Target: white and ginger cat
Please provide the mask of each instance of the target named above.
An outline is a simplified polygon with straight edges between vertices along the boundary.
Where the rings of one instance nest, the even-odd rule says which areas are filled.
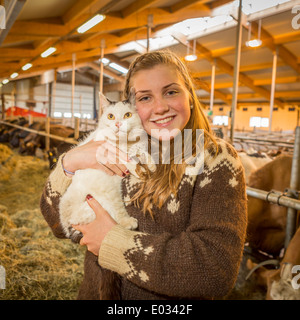
[[[126,210],[122,199],[121,184],[122,177],[116,175],[110,176],[102,170],[90,169],[76,170],[71,183],[64,195],[62,197],[59,206],[60,218],[61,224],[67,237],[71,239],[75,242],[79,241],[82,235],[71,226],[77,224],[87,224],[95,219],[95,214],[86,201],[86,196],[89,194],[93,196],[112,217],[119,224],[128,229],[137,229],[137,220],[129,216]],[[128,154],[134,160],[130,161],[125,164],[131,174],[138,175],[135,171],[137,163],[136,159],[137,153],[143,157],[143,163],[150,158],[146,148],[144,131],[139,117],[136,111],[134,93],[131,91],[129,99],[121,102],[111,102],[102,95],[100,95],[100,105],[102,105],[102,114],[97,129],[90,134],[85,140],[80,143],[80,146],[92,140],[100,141],[104,140],[117,147]],[[151,168],[151,165],[147,167]]]

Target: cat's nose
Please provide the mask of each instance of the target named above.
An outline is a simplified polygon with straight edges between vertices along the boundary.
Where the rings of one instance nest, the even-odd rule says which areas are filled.
[[[116,122],[115,125],[116,127],[121,128],[119,127],[123,124],[120,122]]]

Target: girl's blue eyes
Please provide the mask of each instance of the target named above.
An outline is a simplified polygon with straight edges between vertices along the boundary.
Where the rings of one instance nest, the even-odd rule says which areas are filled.
[[[179,92],[175,90],[172,90],[167,92],[164,94],[170,96],[177,94]],[[151,97],[149,96],[145,96],[140,98],[139,97],[138,101],[146,101],[150,100]]]
[[[149,97],[143,97],[138,100],[140,101],[145,101],[151,98]]]
[[[169,95],[173,95],[179,92],[175,90],[172,90],[166,93]]]

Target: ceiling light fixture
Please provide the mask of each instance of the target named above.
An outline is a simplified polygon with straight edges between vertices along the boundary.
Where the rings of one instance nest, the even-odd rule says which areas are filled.
[[[128,71],[129,70],[113,62],[108,65],[108,66],[124,74],[126,74]]]
[[[55,47],[51,47],[49,48],[42,53],[41,52],[41,57],[44,58],[48,57],[49,56],[57,50]]]
[[[26,64],[22,67],[23,72],[24,71],[25,71],[31,68],[32,66],[32,64],[30,63],[28,63]]]
[[[10,78],[14,79],[15,78],[19,75],[17,72],[14,72],[14,73],[10,75]]]
[[[105,19],[106,16],[101,14],[98,14],[96,15],[85,23],[78,28],[77,27],[77,32],[79,33],[83,33],[90,29]]]
[[[110,62],[110,60],[104,57],[105,58],[100,59],[100,63],[101,62],[105,65],[109,64]]]
[[[9,79],[4,79],[2,82],[3,84],[7,84],[9,81]]]
[[[194,39],[193,46],[193,52],[191,55],[189,51],[190,51],[190,45],[188,41],[187,48],[187,53],[184,59],[187,61],[191,62],[197,60],[196,49],[196,39]]]
[[[252,39],[251,41],[251,25],[252,25],[251,21],[248,30],[248,41],[246,41],[246,46],[249,47],[258,47],[262,45],[262,42],[260,38],[261,36],[261,20],[260,18],[258,28],[258,32],[257,39]]]

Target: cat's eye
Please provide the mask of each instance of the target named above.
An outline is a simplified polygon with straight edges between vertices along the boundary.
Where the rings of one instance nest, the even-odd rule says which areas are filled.
[[[130,118],[132,115],[132,113],[131,112],[127,112],[126,114],[125,112],[124,119]]]
[[[110,120],[114,120],[115,118],[116,117],[112,114],[110,112],[107,116],[108,119]]]

